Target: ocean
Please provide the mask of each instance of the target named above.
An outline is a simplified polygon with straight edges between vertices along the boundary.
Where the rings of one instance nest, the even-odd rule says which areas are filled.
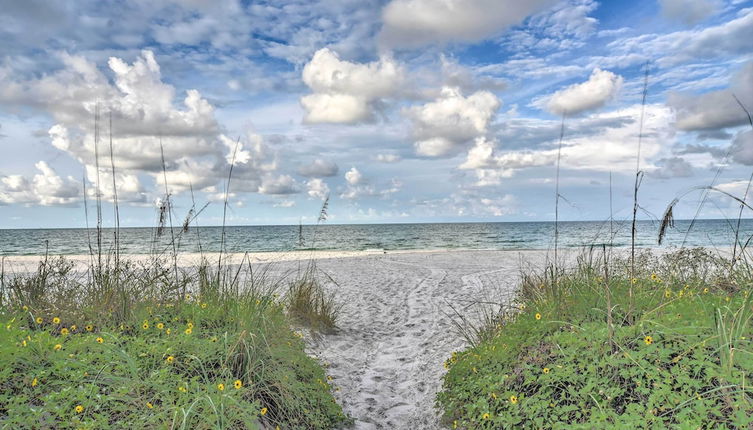
[[[302,226],[300,230],[298,225],[280,226],[229,226],[225,228],[225,251],[230,252],[261,252],[307,250],[387,250],[434,249],[548,249],[554,245],[554,222],[496,222],[487,223],[370,224]],[[0,255],[65,255],[88,254],[90,249],[96,250],[96,229],[0,229]],[[173,244],[178,252],[217,252],[221,250],[222,227],[192,227],[186,232],[167,229],[158,237],[154,228],[121,228],[119,235],[120,251],[124,254],[143,254],[172,252]],[[614,222],[610,229],[610,222],[560,222],[559,227],[559,247],[578,247],[604,244],[617,247],[630,246],[630,222]],[[698,220],[689,232],[690,221],[678,220],[666,236],[662,247],[697,246],[730,247],[734,242],[734,221],[722,220]],[[650,221],[638,221],[636,244],[642,247],[656,247],[659,223]],[[103,251],[111,250],[114,245],[115,229],[107,228],[102,230]],[[753,235],[753,218],[741,222],[740,241],[744,242]]]

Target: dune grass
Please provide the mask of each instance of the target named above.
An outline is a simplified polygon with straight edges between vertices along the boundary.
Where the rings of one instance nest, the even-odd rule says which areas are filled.
[[[58,429],[155,428],[209,429],[240,428],[329,429],[349,421],[333,398],[325,370],[305,353],[301,334],[290,329],[292,321],[284,301],[274,293],[279,286],[262,271],[225,266],[219,269],[205,264],[179,271],[158,261],[143,266],[123,261],[116,265],[92,266],[83,273],[64,259],[43,261],[35,273],[10,277],[3,275],[0,309],[0,428],[54,428]]]
[[[524,276],[518,303],[497,313],[496,321],[476,330],[483,335],[467,350],[455,353],[445,362],[448,370],[437,402],[451,428],[471,429],[524,428],[747,428],[753,425],[753,391],[748,384],[753,368],[751,286],[751,267],[743,260],[730,269],[729,259],[715,256],[708,251],[686,249],[660,257],[647,253],[637,254],[634,267],[630,258],[609,260],[607,254],[582,256],[575,269],[553,276],[552,268]],[[634,278],[628,275],[635,266]]]

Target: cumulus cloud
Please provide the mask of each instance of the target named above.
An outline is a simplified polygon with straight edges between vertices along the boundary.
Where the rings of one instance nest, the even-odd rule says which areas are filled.
[[[635,170],[636,145],[639,133],[639,122],[635,120],[641,116],[641,104],[636,104],[614,111],[594,113],[567,121],[562,148],[562,167],[567,169],[609,172],[630,172]],[[553,120],[515,120],[511,127],[499,129],[497,136],[519,149],[499,153],[491,140],[477,140],[460,169],[474,170],[479,180],[476,186],[498,183],[501,178],[511,176],[516,169],[529,168],[555,163],[556,159],[560,122]],[[660,104],[646,104],[641,153],[641,166],[651,166],[654,160],[661,157],[662,151],[675,140],[676,129],[672,126],[673,114],[670,108]]]
[[[363,176],[360,172],[356,167],[352,167],[345,175],[346,182],[350,185],[356,185],[361,184],[364,180]]]
[[[556,0],[534,0],[523,2],[512,0],[392,0],[382,11],[383,28],[379,36],[382,44],[389,48],[413,48],[437,43],[441,44],[451,42],[470,42],[482,40],[498,34],[512,26],[520,23],[528,16],[554,4]]]
[[[348,200],[354,200],[365,197],[379,197],[383,198],[398,192],[402,188],[402,183],[396,179],[392,179],[389,186],[383,189],[378,189],[370,183],[356,167],[352,167],[345,175],[346,185],[345,189],[340,193],[340,198]]]
[[[274,176],[270,175],[263,178],[261,184],[258,189],[258,192],[262,194],[281,195],[293,194],[299,192],[298,190],[296,181],[290,175],[284,175]]]
[[[595,68],[588,80],[582,83],[574,84],[556,92],[547,98],[545,106],[547,110],[555,114],[560,115],[564,114],[573,115],[589,110],[601,107],[609,101],[613,99],[622,87],[623,77],[608,71]]]
[[[556,160],[556,151],[514,151],[501,154],[497,154],[495,142],[479,136],[475,141],[474,145],[469,151],[465,162],[460,165],[458,169],[467,170],[473,170],[477,178],[476,186],[486,186],[499,184],[501,179],[511,177],[517,169],[550,165]]]
[[[306,182],[307,193],[310,197],[323,200],[330,194],[330,190],[327,184],[320,178],[314,178]]]
[[[420,106],[413,106],[405,112],[413,124],[413,134],[416,140],[415,145],[416,152],[420,155],[431,157],[443,156],[456,152],[459,147],[475,138],[486,134],[492,117],[502,104],[496,96],[488,91],[479,91],[465,98],[458,88],[444,87],[438,99]]]
[[[113,82],[94,64],[79,56],[60,54],[64,68],[39,78],[22,81],[12,80],[9,75],[0,75],[0,100],[6,107],[35,108],[49,113],[56,122],[48,132],[53,147],[68,154],[84,165],[90,191],[108,200],[113,200],[111,157],[116,171],[114,178],[120,200],[143,204],[162,192],[166,175],[169,193],[178,193],[192,188],[197,191],[215,192],[215,185],[224,180],[230,167],[234,163],[234,186],[238,191],[283,194],[297,190],[292,178],[273,174],[277,167],[275,154],[265,145],[261,136],[250,134],[238,141],[222,134],[214,115],[214,108],[197,90],[186,90],[181,99],[174,87],[162,81],[160,67],[153,53],[145,50],[130,64],[112,56],[107,63]],[[160,188],[150,191],[143,185],[145,175]],[[99,114],[98,129],[93,120]]]
[[[377,103],[382,99],[392,96],[399,89],[403,79],[403,71],[400,65],[389,57],[383,57],[378,61],[362,64],[341,60],[336,53],[326,47],[316,52],[310,62],[304,67],[302,76],[305,84],[314,92],[302,97],[300,101],[305,111],[304,121],[308,123],[342,123],[349,124],[373,120]]]
[[[20,204],[30,206],[65,206],[77,204],[82,199],[82,192],[80,182],[69,176],[65,178],[61,177],[45,161],[39,161],[34,165],[40,173],[33,176],[31,180],[19,175],[0,176],[0,204]]]
[[[693,25],[709,17],[719,11],[722,6],[718,0],[659,0],[663,15],[670,19],[680,21],[688,25]]]
[[[732,76],[729,88],[721,90],[708,92],[697,96],[684,93],[669,93],[668,103],[676,112],[677,118],[676,125],[679,129],[688,131],[701,130],[710,130],[738,126],[747,123],[748,118],[732,95],[736,96],[750,110],[753,105],[753,61],[746,64]]]
[[[733,141],[730,150],[730,154],[734,162],[748,166],[753,165],[753,131],[748,130],[738,133]]]
[[[316,159],[309,164],[302,166],[298,169],[298,174],[305,177],[317,178],[337,176],[339,169],[336,163],[328,160]]]
[[[674,156],[676,157],[658,159],[656,168],[648,170],[648,174],[654,177],[665,179],[669,179],[679,177],[691,177],[694,173],[692,165],[683,158]]]

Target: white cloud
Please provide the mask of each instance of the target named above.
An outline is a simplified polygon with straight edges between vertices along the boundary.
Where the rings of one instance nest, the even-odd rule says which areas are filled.
[[[354,200],[365,197],[379,197],[384,198],[398,192],[402,187],[402,183],[396,179],[392,179],[388,188],[382,189],[378,189],[370,183],[356,167],[352,167],[345,175],[346,183],[346,187],[340,195],[340,198],[348,200]]]
[[[344,123],[349,124],[374,120],[375,104],[380,100],[394,95],[403,81],[403,69],[391,57],[383,57],[379,61],[363,64],[340,60],[337,54],[325,47],[316,52],[311,60],[303,69],[303,80],[314,93],[301,97],[301,103],[305,111],[304,121],[308,123]]]
[[[753,9],[744,9],[740,16],[732,20],[713,26],[658,35],[654,34],[646,34],[634,37],[618,39],[608,44],[607,48],[617,56],[630,53],[640,53],[646,58],[657,59],[659,65],[665,67],[688,61],[696,62],[702,59],[708,59],[749,54],[753,49],[749,41],[753,39]]]
[[[522,28],[506,32],[501,39],[501,44],[510,51],[522,54],[531,51],[555,51],[559,53],[584,46],[586,39],[595,33],[598,23],[597,19],[588,15],[600,6],[595,0],[565,0],[559,2],[553,7],[532,16]]]
[[[747,116],[732,95],[736,95],[749,111],[753,108],[753,61],[750,61],[732,76],[729,88],[710,92],[696,96],[683,93],[669,93],[668,104],[676,111],[677,119],[676,126],[682,130],[698,130],[717,129],[742,125],[748,122]]]
[[[379,153],[374,158],[374,160],[382,163],[394,163],[398,162],[402,159],[399,155],[386,153],[388,154]]]
[[[20,204],[30,206],[38,205],[43,206],[66,206],[76,204],[82,199],[82,192],[80,183],[70,176],[62,178],[45,161],[39,161],[34,165],[40,173],[33,176],[31,180],[19,175],[0,176],[0,204]]]
[[[466,161],[458,167],[464,170],[473,170],[477,178],[476,186],[487,186],[500,184],[501,178],[510,178],[516,169],[552,165],[556,159],[556,151],[551,150],[534,152],[528,151],[509,152],[501,154],[496,154],[495,142],[480,137],[476,139],[474,147],[469,150]]]
[[[563,169],[584,170],[603,172],[630,172],[635,170],[641,105],[637,104],[613,111],[594,113],[584,117],[570,119],[566,122],[561,161]],[[487,185],[498,183],[501,178],[511,176],[518,169],[549,165],[556,161],[560,121],[550,121],[542,125],[542,120],[515,120],[512,127],[498,134],[507,142],[513,142],[524,147],[530,142],[534,142],[541,148],[510,151],[496,154],[493,142],[479,139],[469,153],[461,168],[469,170],[474,169],[480,182],[475,185]],[[641,153],[641,165],[644,170],[656,169],[655,161],[664,157],[675,138],[674,116],[670,108],[660,104],[646,104]]]
[[[495,95],[487,91],[479,91],[465,98],[457,88],[444,87],[438,99],[420,106],[411,107],[405,112],[412,121],[416,152],[420,155],[434,157],[447,155],[455,151],[462,145],[475,138],[486,134],[490,121],[501,104]]]
[[[550,96],[546,102],[546,109],[555,114],[562,115],[562,114],[573,115],[600,107],[614,98],[621,88],[623,81],[622,77],[609,71],[603,70],[595,68],[588,80],[582,83],[574,84],[556,92]]]
[[[324,200],[330,192],[328,185],[320,178],[314,178],[306,182],[307,192],[308,195],[313,198]]]
[[[658,0],[662,9],[662,13],[670,19],[680,21],[686,24],[691,25],[695,24],[707,18],[716,13],[721,9],[722,5],[719,0]]]
[[[302,176],[314,178],[329,177],[336,176],[339,170],[339,169],[336,163],[331,161],[318,158],[314,160],[309,164],[302,166],[298,169],[298,173]]]
[[[358,170],[356,167],[352,167],[345,175],[346,182],[350,185],[357,185],[362,183],[364,179],[362,174]]]
[[[112,117],[112,160],[115,166],[115,180],[120,201],[142,203],[153,200],[155,196],[164,193],[164,179],[166,175],[170,194],[188,190],[213,192],[214,186],[226,179],[231,162],[235,163],[233,174],[233,186],[236,191],[281,194],[293,192],[297,189],[290,177],[272,175],[277,170],[276,155],[265,145],[261,136],[254,134],[245,135],[236,146],[236,141],[220,133],[220,127],[214,116],[214,107],[195,90],[187,90],[183,98],[178,97],[174,87],[162,81],[160,67],[151,51],[142,51],[132,64],[111,56],[108,63],[113,83],[92,63],[82,57],[61,54],[64,68],[35,80],[15,81],[8,75],[0,75],[0,100],[7,105],[38,108],[48,112],[56,122],[48,131],[52,146],[70,155],[85,166],[90,191],[96,195],[97,175],[100,183],[99,194],[106,200],[113,200],[110,143],[110,113]],[[100,114],[99,129],[100,140],[95,142],[94,118],[98,109]],[[145,176],[150,176],[158,187],[150,191],[143,186]]]
[[[262,194],[279,195],[293,194],[299,192],[297,186],[296,182],[290,175],[281,175],[279,176],[265,176],[262,180],[262,184],[258,187],[258,192]]]
[[[520,23],[528,16],[554,4],[555,0],[532,0],[524,2],[513,0],[392,0],[382,11],[383,27],[379,37],[382,44],[389,48],[413,48],[437,43],[458,42],[470,42],[482,40],[498,34],[510,27]]]

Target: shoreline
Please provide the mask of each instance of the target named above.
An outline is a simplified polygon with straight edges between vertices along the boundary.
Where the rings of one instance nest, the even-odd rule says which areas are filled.
[[[275,251],[236,253],[225,253],[221,260],[230,264],[237,264],[246,259],[252,263],[272,263],[292,261],[355,258],[383,255],[428,254],[465,253],[469,252],[512,253],[546,253],[550,250],[533,248],[507,249],[440,248],[436,249],[375,250],[358,250],[354,251],[344,250],[290,251]],[[33,255],[12,255],[0,256],[0,260],[6,267],[36,265],[46,257],[42,253]],[[205,253],[181,253],[177,255],[178,267],[189,267],[198,263],[203,259],[210,261],[217,261],[220,256],[220,252],[209,252]],[[121,254],[119,259],[140,263],[150,262],[156,259],[169,262],[173,259],[168,254],[156,257],[150,254]],[[51,260],[61,258],[80,264],[90,263],[91,259],[97,257],[84,254],[48,254],[47,258]],[[112,255],[103,257],[103,261],[109,258],[112,262]],[[568,250],[579,250],[583,248],[568,248]]]

